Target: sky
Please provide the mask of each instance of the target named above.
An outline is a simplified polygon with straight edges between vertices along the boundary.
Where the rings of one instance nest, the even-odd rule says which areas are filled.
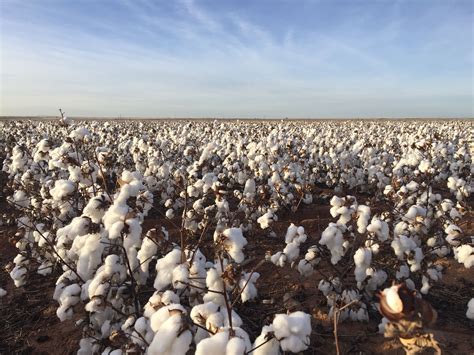
[[[0,115],[58,115],[60,107],[70,116],[101,117],[258,117],[264,118],[415,117],[474,117],[473,96],[474,27],[473,0],[165,0],[0,0]]]

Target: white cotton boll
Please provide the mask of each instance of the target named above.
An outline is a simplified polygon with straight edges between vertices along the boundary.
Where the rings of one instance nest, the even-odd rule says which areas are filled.
[[[173,287],[177,290],[186,288],[189,283],[189,268],[186,262],[175,267],[172,272],[172,283]]]
[[[229,254],[237,263],[241,263],[245,257],[242,250],[245,245],[247,245],[247,239],[243,236],[241,228],[230,228],[223,231],[222,234],[223,238],[222,241],[225,249]],[[220,234],[216,232],[214,235],[214,242],[218,241]]]
[[[102,253],[105,247],[105,246],[101,241],[101,234],[89,234],[78,238],[85,239],[85,242],[80,249],[79,252],[77,264],[77,271],[81,278],[85,280],[90,279],[97,268],[101,262]]]
[[[272,325],[268,326],[263,326],[261,334],[256,338],[252,348],[255,349],[252,353],[254,355],[277,355],[281,354],[278,340],[274,338],[268,341],[267,342],[267,338],[270,334],[267,333],[273,332],[273,326]]]
[[[167,287],[172,283],[173,271],[175,267],[181,263],[181,251],[178,249],[174,249],[162,258],[157,260],[156,268],[157,274],[154,283],[154,288],[159,291]]]
[[[223,281],[219,272],[214,268],[208,270],[206,278],[206,284],[207,288],[214,291],[218,291],[223,292],[224,290],[223,285]],[[224,298],[222,294],[214,292],[207,292],[203,297],[203,302],[209,302],[211,301],[219,305],[224,305]]]
[[[319,243],[326,246],[330,250],[331,254],[331,264],[337,264],[342,257],[344,256],[345,252],[343,245],[344,241],[343,236],[343,230],[345,230],[345,226],[333,223],[330,223],[328,227],[324,230],[321,236]]]
[[[459,263],[460,263],[464,264],[465,268],[471,268],[474,264],[474,248],[471,246],[467,244],[461,246],[453,248],[453,249],[455,253],[455,257]]]
[[[280,342],[281,349],[284,351],[290,351],[295,353],[303,351],[307,349],[310,343],[311,325],[310,315],[299,311],[288,315],[280,314],[276,314],[272,324],[275,336]]]
[[[265,229],[269,227],[271,227],[270,226],[274,220],[275,215],[271,212],[273,211],[269,211],[257,219],[257,223],[259,224],[261,229]]]
[[[391,246],[393,249],[397,257],[402,261],[404,256],[407,251],[414,250],[417,246],[414,240],[404,235],[399,236],[401,237],[395,237],[391,244]]]
[[[456,246],[460,245],[460,241],[456,239],[462,232],[460,228],[456,225],[452,224],[449,224],[445,229],[445,233],[447,234],[446,241],[451,245]]]
[[[466,315],[468,319],[474,320],[474,298],[470,298],[472,299],[468,302],[468,308],[466,312]]]
[[[355,268],[354,272],[355,276],[357,282],[361,282],[365,280],[367,276],[367,270],[370,266],[372,258],[372,251],[368,248],[359,248],[355,253],[353,258],[355,263]]]
[[[8,292],[4,289],[0,287],[0,298],[4,297],[7,293]]]
[[[271,262],[276,265],[282,267],[286,264],[287,258],[286,254],[282,253],[284,252],[279,251],[271,256],[270,259]]]
[[[289,263],[291,263],[297,259],[299,255],[300,251],[299,247],[299,243],[295,242],[290,242],[292,243],[287,244],[283,251],[283,252],[286,256],[286,261]]]
[[[305,259],[301,259],[298,264],[298,271],[302,276],[307,277],[313,274],[314,271],[313,266],[311,262]]]
[[[60,306],[57,310],[57,315],[61,322],[72,317],[73,313],[72,308],[75,305],[80,301],[81,287],[77,284],[73,284],[65,287],[62,291],[58,301]]]
[[[391,287],[384,289],[382,292],[385,297],[387,304],[391,310],[395,313],[399,313],[403,311],[403,303],[399,296],[398,291],[399,289],[399,285],[395,285]]]
[[[174,218],[175,214],[174,215],[174,210],[170,208],[170,210],[169,208],[166,212],[166,216],[169,220],[170,219]]]
[[[61,200],[74,192],[76,187],[72,181],[62,179],[60,180],[56,180],[55,183],[54,188],[50,189],[50,193],[52,197],[55,201],[61,201]]]
[[[386,222],[375,217],[373,218],[372,219],[371,224],[367,226],[367,231],[376,235],[379,240],[383,242],[387,240],[389,236],[389,228],[387,222]]]
[[[424,255],[421,248],[416,248],[412,251],[415,252],[407,259],[407,263],[410,265],[410,269],[413,273],[421,269],[421,262],[424,258]]]
[[[399,280],[403,278],[408,278],[410,274],[410,270],[408,266],[406,264],[402,264],[404,265],[401,265],[399,271],[396,272],[396,278]]]
[[[256,282],[260,276],[261,275],[257,272],[252,273],[244,273],[242,277],[240,278],[239,283],[239,289],[241,292],[241,299],[242,303],[244,303],[257,297],[258,293],[257,294],[257,289],[255,285]]]
[[[430,161],[428,160],[422,160],[419,165],[418,168],[419,171],[423,173],[425,173],[430,169],[431,165]]]
[[[412,181],[406,185],[406,188],[410,191],[417,191],[419,186],[415,181]]]
[[[255,180],[253,179],[248,179],[245,183],[244,190],[243,192],[246,198],[250,200],[254,198],[255,197],[256,189]]]
[[[216,355],[226,355],[226,348],[229,338],[229,333],[225,331],[220,332],[208,338],[204,339],[197,344],[196,349],[195,355],[207,355],[211,354]]]
[[[69,134],[69,137],[75,140],[81,140],[85,138],[85,137],[89,137],[91,134],[89,130],[87,128],[83,127],[79,127],[75,129]]]
[[[307,236],[305,233],[304,228],[301,226],[298,227],[291,223],[292,224],[288,227],[287,232],[285,236],[285,243],[297,242],[298,244],[306,242]]]
[[[422,286],[420,290],[421,293],[426,295],[431,287],[430,282],[429,284],[429,280],[424,274],[422,277]]]
[[[23,286],[26,282],[26,278],[27,270],[24,266],[20,265],[16,265],[10,273],[10,276],[13,280],[16,287],[18,287]]]
[[[158,247],[155,241],[152,240],[148,235],[144,238],[144,239],[140,248],[140,249],[137,254],[137,257],[140,263],[140,268],[143,273],[147,276],[148,276],[148,268],[153,256],[157,253]]]
[[[186,311],[182,305],[178,304],[170,304],[170,305],[162,307],[152,314],[150,318],[150,325],[151,329],[155,332],[159,331],[161,327],[165,322],[168,319],[173,315],[183,313],[181,314],[186,314]]]
[[[188,330],[181,331],[183,327],[183,320],[182,316],[185,312],[183,306],[173,305],[161,309],[153,315],[151,320],[152,328],[156,333],[155,334],[153,340],[147,350],[147,354],[154,355],[159,355],[163,354],[172,355],[185,355],[188,350],[192,340],[192,333]],[[161,323],[157,329],[157,320],[153,319],[164,309],[163,313],[169,313],[160,318]]]
[[[357,208],[357,216],[358,214],[357,223],[358,233],[365,233],[367,227],[371,212],[370,207],[369,207],[365,205],[359,205]]]

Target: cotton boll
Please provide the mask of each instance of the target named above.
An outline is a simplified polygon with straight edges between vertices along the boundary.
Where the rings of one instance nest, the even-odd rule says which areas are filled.
[[[268,337],[272,336],[270,333],[274,331],[272,325],[268,326],[263,326],[261,334],[256,338],[252,348],[255,349],[252,353],[254,355],[277,355],[281,354],[278,340],[274,338],[268,341]]]
[[[472,299],[468,302],[468,308],[466,312],[466,315],[468,319],[474,320],[474,298],[470,298]]]
[[[241,228],[230,228],[225,230],[220,234],[216,232],[214,235],[214,241],[216,242],[220,240],[223,244],[225,249],[229,254],[237,263],[241,263],[244,259],[244,255],[242,251],[243,247],[247,244],[247,239],[243,236]]]
[[[192,333],[188,330],[182,331],[184,325],[183,320],[184,308],[177,308],[173,307],[173,309],[167,309],[168,313],[168,317],[166,320],[162,319],[162,323],[157,330],[153,329],[153,319],[160,311],[157,312],[153,315],[151,320],[152,328],[156,333],[147,351],[148,354],[155,355],[163,354],[172,355],[176,354],[179,355],[186,355],[192,340]]]
[[[319,243],[326,246],[330,250],[331,254],[331,264],[337,264],[342,257],[345,253],[343,245],[344,241],[343,237],[343,233],[346,229],[346,227],[340,224],[330,223],[328,227],[324,230],[321,236]]]
[[[456,258],[458,262],[464,264],[465,268],[471,268],[474,264],[474,248],[471,246],[467,244],[457,247],[453,248],[455,254],[455,258]]]
[[[272,324],[275,336],[280,342],[281,349],[284,351],[290,351],[295,353],[306,350],[308,347],[310,342],[311,326],[310,316],[303,312],[298,311],[288,315],[280,314],[276,314]]]
[[[355,268],[354,272],[357,283],[364,281],[367,276],[367,270],[370,266],[372,258],[372,253],[370,249],[366,248],[359,248],[355,253],[353,258],[355,263]]]
[[[211,354],[220,355],[226,355],[226,347],[228,342],[229,336],[228,332],[223,331],[218,333],[206,339],[204,339],[197,344],[196,349],[195,355],[207,355]]]
[[[4,297],[7,293],[8,292],[4,289],[0,287],[0,298]]]
[[[181,251],[178,249],[174,249],[162,258],[157,260],[156,268],[157,274],[154,283],[154,288],[159,291],[167,287],[172,283],[173,273],[174,268],[181,263]]]
[[[376,235],[378,239],[382,242],[386,241],[388,239],[389,235],[389,228],[387,222],[386,222],[375,217],[373,218],[372,219],[371,224],[367,227],[367,231]]]
[[[370,212],[370,207],[363,205],[359,205],[357,208],[357,216],[358,214],[357,223],[358,233],[365,233],[370,218],[371,210]]]
[[[274,221],[276,216],[274,215],[272,211],[269,211],[257,219],[257,223],[259,224],[261,229],[265,229],[270,227],[270,226],[273,222]]]
[[[174,216],[174,210],[170,208],[170,210],[169,208],[166,212],[166,216],[169,220],[170,219],[174,218],[175,214]]]
[[[257,297],[258,293],[257,294],[257,289],[255,285],[256,282],[260,276],[261,275],[257,272],[252,272],[254,273],[244,273],[240,279],[239,282],[239,289],[241,292],[241,299],[242,303],[244,303]]]

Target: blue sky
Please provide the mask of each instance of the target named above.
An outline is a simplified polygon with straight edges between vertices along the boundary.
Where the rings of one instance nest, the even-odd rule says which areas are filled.
[[[155,0],[0,0],[0,50],[0,115],[57,115],[59,106],[72,116],[220,117],[473,117],[473,63],[474,55],[473,32],[473,2],[469,0],[365,0],[241,0]]]

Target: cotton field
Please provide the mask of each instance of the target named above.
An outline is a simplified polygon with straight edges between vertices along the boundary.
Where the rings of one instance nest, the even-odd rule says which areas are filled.
[[[66,119],[45,121],[37,120],[0,121],[0,154],[2,190],[0,236],[15,254],[2,259],[5,277],[0,278],[0,306],[7,306],[42,283],[49,285],[39,297],[55,306],[49,317],[71,327],[69,335],[78,354],[235,354],[332,353],[395,351],[402,348],[411,353],[430,347],[438,352],[449,345],[456,353],[470,352],[474,327],[474,230],[473,193],[474,121],[231,121],[168,120],[158,121],[81,121]]]

